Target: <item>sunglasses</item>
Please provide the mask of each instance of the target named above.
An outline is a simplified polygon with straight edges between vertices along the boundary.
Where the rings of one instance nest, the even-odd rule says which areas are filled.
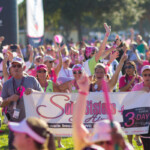
[[[144,78],[145,77],[149,76],[150,78],[150,74],[143,74]]]
[[[113,144],[112,141],[100,141],[102,142],[97,142],[96,144],[101,146],[102,145],[107,144],[108,145],[112,145]]]
[[[49,63],[53,63],[55,61],[49,61]]]
[[[46,73],[46,70],[38,70],[40,71],[36,71],[39,73]]]
[[[16,64],[18,65],[12,65],[13,68],[17,68],[15,67],[20,68],[23,66],[20,64]]]
[[[129,69],[134,68],[133,66],[125,66],[125,69]]]
[[[82,74],[82,71],[80,70],[78,71],[73,71],[73,74]]]

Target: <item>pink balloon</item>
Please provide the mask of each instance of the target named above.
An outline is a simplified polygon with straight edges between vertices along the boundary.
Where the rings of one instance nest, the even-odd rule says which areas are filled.
[[[55,42],[56,42],[60,44],[62,41],[63,37],[60,35],[55,35],[54,38]]]

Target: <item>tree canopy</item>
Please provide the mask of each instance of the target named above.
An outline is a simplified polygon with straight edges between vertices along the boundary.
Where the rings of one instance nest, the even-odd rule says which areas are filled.
[[[134,26],[142,20],[146,19],[150,20],[150,10],[149,8],[150,4],[149,0],[115,0],[43,0],[44,10],[44,16],[45,30],[49,30],[50,29],[54,31],[58,31],[61,30],[66,38],[68,37],[71,30],[76,29],[78,32],[78,37],[81,41],[82,37],[83,30],[87,29],[88,31],[92,29],[98,29],[98,31],[102,27],[104,22],[108,22],[112,26],[113,30],[117,31],[119,30],[123,30]],[[27,23],[23,20],[25,12],[25,2],[19,6],[19,13],[20,23],[21,27],[23,27],[23,23]]]

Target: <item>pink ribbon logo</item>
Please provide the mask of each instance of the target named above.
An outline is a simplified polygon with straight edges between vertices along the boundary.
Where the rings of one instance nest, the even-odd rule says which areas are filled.
[[[25,92],[25,88],[22,86],[17,88],[17,91],[20,95],[20,99],[22,97],[24,92]]]

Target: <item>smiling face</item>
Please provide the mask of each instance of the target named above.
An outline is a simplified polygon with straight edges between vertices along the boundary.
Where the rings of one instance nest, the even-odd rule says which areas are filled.
[[[63,68],[65,69],[69,68],[70,62],[70,60],[67,60],[63,62]]]
[[[135,73],[135,67],[130,63],[126,63],[125,67],[125,71],[127,75],[134,75]]]
[[[23,75],[24,68],[22,64],[15,62],[13,64],[12,62],[11,73],[12,74],[14,78],[21,78]]]
[[[46,80],[48,72],[47,74],[47,71],[45,69],[41,69],[37,71],[37,77],[39,81]]]
[[[105,71],[104,68],[103,68],[99,66],[99,68],[98,66],[95,70],[95,76],[97,80],[98,81],[103,79],[105,75]]]
[[[79,80],[77,79],[81,78],[82,74],[83,74],[83,70],[81,68],[77,67],[72,70],[75,80]]]
[[[18,149],[22,149],[22,147],[27,147],[28,143],[27,141],[28,141],[27,137],[25,133],[22,133],[14,132],[14,138],[13,145]]]
[[[54,65],[54,61],[50,61],[48,60],[43,63],[47,66],[47,67],[50,72],[51,69],[51,67],[52,69]]]
[[[144,85],[149,86],[150,86],[150,70],[146,70],[142,72],[143,79],[144,81]]]

